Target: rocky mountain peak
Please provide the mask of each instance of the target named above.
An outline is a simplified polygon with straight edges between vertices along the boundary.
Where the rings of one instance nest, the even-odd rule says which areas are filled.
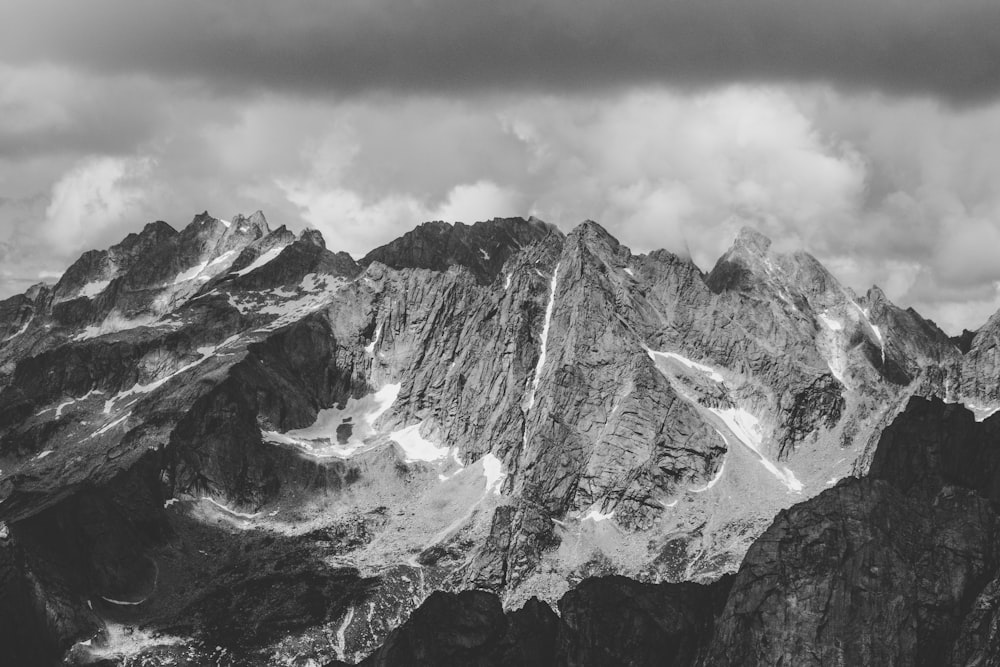
[[[882,289],[877,285],[872,285],[865,294],[864,300],[869,306],[873,307],[879,305],[891,304],[891,302]]]
[[[693,629],[705,640],[718,611],[711,592],[693,585],[735,571],[751,543],[787,508],[813,497],[820,520],[843,499],[860,517],[879,516],[899,494],[838,479],[867,471],[880,436],[915,391],[978,404],[977,418],[1000,404],[997,364],[985,333],[965,358],[913,312],[899,310],[874,290],[859,300],[807,253],[777,253],[763,236],[745,230],[707,280],[691,261],[663,250],[636,256],[601,225],[586,220],[567,236],[538,219],[504,218],[469,225],[427,222],[357,261],[327,249],[319,232],[269,231],[262,215],[221,220],[204,213],[181,233],[160,223],[82,261],[68,299],[55,304],[45,291],[0,302],[0,519],[0,577],[26,583],[17,605],[0,599],[0,608],[54,609],[59,645],[85,652],[109,639],[93,634],[117,619],[203,638],[208,652],[221,645],[248,664],[276,664],[291,650],[323,664],[334,658],[356,661],[386,637],[434,589],[487,588],[513,610],[533,596],[567,600],[558,617],[530,602],[524,627],[511,617],[511,642],[536,620],[555,625],[573,651],[609,650],[605,664],[623,664],[635,645],[627,628],[661,633],[649,657],[662,660],[674,637]],[[933,438],[963,437],[951,448],[924,448],[947,466],[943,487],[983,469],[982,484],[994,479],[1000,464],[969,442],[995,440],[997,426],[935,408]],[[874,472],[904,469],[922,428],[918,420],[875,460]],[[430,603],[480,611],[486,626],[505,621],[501,602],[481,596],[439,597]],[[615,573],[655,581],[687,581],[683,588],[615,580],[563,594],[586,576]],[[824,536],[826,521],[788,521],[778,521],[793,546],[806,529]],[[937,522],[931,512],[914,524],[903,511],[884,515],[920,533]],[[749,574],[739,577],[741,600],[759,601],[759,583]],[[741,606],[730,615],[723,636],[743,636]],[[179,645],[198,665],[213,662],[199,645]],[[42,549],[28,570],[12,549]],[[438,625],[436,613],[414,617],[422,632]],[[673,605],[675,621],[661,625],[660,605]],[[772,554],[760,549],[754,567],[770,567]],[[810,563],[818,556],[806,550],[796,562]],[[44,618],[25,635],[38,639]],[[37,575],[54,586],[28,586]],[[681,641],[688,657],[699,647]]]
[[[558,229],[536,219],[528,220],[521,218],[497,218],[469,225],[459,222],[452,224],[439,221],[426,222],[393,241],[372,251],[360,260],[359,265],[367,266],[376,260],[393,269],[422,268],[442,272],[453,266],[462,266],[470,270],[480,284],[489,284],[496,279],[508,258],[520,250],[552,234],[562,236]]]
[[[304,229],[301,233],[298,239],[299,241],[320,247],[326,249],[326,244],[325,239],[320,231],[313,229]]]
[[[256,210],[246,221],[251,225],[266,230],[268,229],[268,224],[265,215],[261,210]]]
[[[772,244],[771,239],[751,226],[744,226],[738,232],[735,238],[733,246],[730,252],[735,252],[744,251],[762,255],[768,253]]]
[[[737,235],[732,246],[720,258],[705,280],[713,292],[750,290],[767,278],[768,274],[773,274],[776,267],[776,262],[770,251],[771,239],[749,227],[743,227]]]

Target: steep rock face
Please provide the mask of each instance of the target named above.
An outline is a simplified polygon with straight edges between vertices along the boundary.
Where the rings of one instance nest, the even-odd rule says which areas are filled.
[[[367,266],[376,261],[395,269],[422,268],[443,271],[454,265],[460,265],[469,269],[481,284],[489,284],[495,279],[508,259],[519,250],[559,230],[536,219],[498,218],[490,222],[479,222],[470,226],[462,223],[426,222],[396,240],[372,251],[359,261],[361,265]]]
[[[960,405],[946,404],[941,401],[912,400],[904,413],[883,432],[868,474],[871,478],[888,480],[905,493],[935,495],[943,488],[954,486],[972,490],[995,503],[1000,504],[1000,450],[995,445],[1000,439],[1000,419],[990,418],[978,423],[971,411]]]
[[[554,665],[558,618],[546,604],[533,600],[519,610],[505,615],[497,596],[481,591],[465,591],[457,594],[435,592],[416,610],[402,627],[392,633],[383,646],[360,664],[365,665],[440,665],[445,666],[486,665]]]
[[[937,665],[985,651],[995,640],[989,629],[993,610],[990,582],[1000,565],[1000,535],[990,474],[979,475],[972,469],[994,458],[996,419],[977,425],[970,411],[935,400],[913,399],[883,436],[873,461],[870,478],[849,480],[781,514],[747,553],[713,637],[707,664],[864,664]]]
[[[717,617],[726,598],[731,581],[728,576],[710,585],[687,584],[644,584],[622,577],[587,578],[558,602],[562,624],[560,632],[559,665],[693,665],[703,652]]]
[[[950,658],[950,664],[963,666],[994,667],[1000,664],[1000,578],[995,578],[987,585],[976,599],[964,620],[958,637],[955,641]]]
[[[713,619],[726,593],[727,581],[709,587],[695,584],[643,584],[620,577],[590,578],[559,600],[559,617],[544,603],[532,597],[521,609],[504,613],[497,597],[482,591],[466,591],[458,594],[434,593],[362,665],[389,667],[408,665],[474,665],[596,667],[600,665],[692,665],[711,633]]]
[[[964,612],[998,567],[997,519],[988,502],[964,490],[936,498],[936,506],[910,499],[883,480],[848,481],[780,515],[773,526],[749,549],[715,633],[707,664],[771,665],[776,664],[944,664],[948,647],[956,638]]]
[[[541,642],[545,656],[555,644],[554,657],[546,664],[565,665],[817,665],[840,664],[918,665],[997,665],[998,571],[1000,564],[1000,521],[992,491],[992,467],[998,417],[978,424],[969,410],[937,400],[912,399],[880,440],[868,478],[852,478],[781,513],[748,552],[739,572],[708,587],[691,584],[646,584],[619,577],[587,579],[561,598],[553,639]],[[504,635],[508,622],[494,605],[493,614],[470,615],[454,595],[435,598],[433,624],[422,607],[364,665],[433,664],[434,659],[445,660],[449,653],[433,654],[431,646],[477,646],[468,664],[537,664],[530,661],[495,662],[497,651],[478,638]],[[483,593],[474,594],[485,605],[495,604]],[[983,475],[974,471],[985,464]]]
[[[975,407],[985,411],[993,410],[1000,405],[1000,389],[996,380],[1000,366],[1000,311],[991,317],[985,325],[978,330],[972,338],[969,348],[964,357],[961,369],[960,390],[961,395],[969,398]]]
[[[744,232],[711,274],[664,250],[637,257],[594,222],[583,223],[568,236],[538,221],[502,220],[466,227],[429,224],[358,261],[328,250],[317,232],[270,231],[262,215],[225,221],[202,214],[180,233],[155,225],[147,234],[164,234],[158,260],[115,261],[115,277],[92,298],[78,295],[53,307],[44,289],[0,309],[6,330],[29,323],[23,334],[1,344],[0,435],[0,513],[17,541],[74,520],[70,507],[133,479],[149,502],[148,524],[161,527],[155,540],[111,520],[108,544],[131,545],[133,560],[163,568],[192,567],[208,582],[225,581],[241,592],[230,601],[219,591],[157,592],[127,620],[151,629],[175,628],[197,659],[212,659],[215,637],[236,647],[247,638],[219,620],[241,600],[271,599],[281,585],[351,591],[343,604],[315,603],[305,615],[289,612],[290,598],[278,596],[288,635],[282,640],[268,619],[251,619],[263,629],[240,658],[254,665],[297,652],[320,658],[357,659],[379,643],[433,588],[491,588],[512,609],[537,595],[551,601],[588,576],[622,572],[649,581],[711,580],[736,568],[747,548],[780,510],[820,492],[853,469],[866,471],[880,433],[914,390],[937,392],[958,372],[961,356],[933,326],[889,304],[877,290],[856,298],[806,253],[776,254],[764,238]],[[209,565],[187,553],[213,521],[210,542],[271,552],[295,564],[288,579],[267,576],[244,588],[237,581],[262,563],[240,556]],[[89,538],[78,540],[79,560],[141,588],[142,578]],[[82,611],[95,588],[68,588],[66,619]],[[93,280],[110,254],[86,260],[69,284]],[[363,526],[359,534],[324,555],[345,526]],[[184,609],[197,611],[191,624],[178,621]],[[319,566],[331,557],[344,571]],[[130,475],[150,464],[156,473]],[[66,517],[51,525],[47,511]],[[113,643],[113,631],[94,640]]]

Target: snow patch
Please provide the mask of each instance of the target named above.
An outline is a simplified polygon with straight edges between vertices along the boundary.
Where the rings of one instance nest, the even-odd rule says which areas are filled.
[[[156,323],[158,318],[153,315],[146,315],[133,318],[128,318],[117,311],[111,311],[100,324],[88,326],[80,333],[73,337],[74,342],[91,339],[104,335],[145,326],[152,326]],[[164,323],[157,326],[169,326]]]
[[[35,458],[35,460],[39,460],[43,459],[49,455],[53,453],[53,450],[47,450],[40,452]]]
[[[299,284],[299,288],[307,292],[317,292],[326,287],[326,279],[315,273],[310,273],[305,275]]]
[[[55,419],[59,419],[61,417],[62,413],[65,408],[78,402],[81,402],[88,399],[94,395],[100,395],[104,393],[102,390],[92,389],[82,396],[77,398],[73,398],[63,402],[56,407]]]
[[[739,408],[720,409],[716,408],[707,408],[723,421],[728,429],[739,441],[756,454],[762,465],[791,491],[797,493],[802,491],[803,485],[798,481],[793,472],[786,467],[780,469],[761,452],[763,437],[759,421],[750,413]],[[720,436],[729,444],[728,438],[722,432],[717,430]]]
[[[119,425],[125,422],[130,418],[132,413],[130,412],[113,421],[108,423],[90,435],[85,439],[90,439],[97,436],[102,435]]]
[[[721,478],[724,472],[725,466],[725,460],[719,468],[715,476],[705,485],[701,487],[688,489],[689,492],[694,493],[702,493],[709,490],[715,486]]]
[[[373,340],[364,348],[366,352],[370,356],[374,356],[374,352],[375,348],[379,341],[381,336],[383,324],[381,322],[377,328]]]
[[[209,262],[206,268],[220,265],[234,258],[237,253],[237,250],[231,250],[226,252]]]
[[[108,280],[91,281],[82,287],[78,296],[86,297],[86,298],[91,299],[99,294],[107,288],[111,281]]]
[[[117,600],[103,596],[101,596],[101,599],[109,603],[120,606],[137,606],[144,603],[146,599],[134,602]]]
[[[974,418],[976,422],[981,422],[988,418],[999,411],[1000,411],[1000,406],[992,407],[981,406],[970,402],[963,402],[964,407],[970,410],[974,413]]]
[[[553,272],[551,279],[550,292],[545,314],[542,332],[540,336],[541,340],[539,356],[528,395],[526,413],[530,411],[534,404],[535,400],[535,396],[545,362],[547,351],[547,340],[549,332],[556,294],[559,267],[561,265],[557,264]]]
[[[423,422],[393,432],[388,436],[404,450],[406,462],[419,461],[438,461],[448,456],[449,448],[439,447],[421,436],[419,430]]]
[[[624,271],[627,274],[631,277],[634,277],[635,275],[632,269],[628,268],[625,268]]]
[[[230,515],[240,518],[248,520],[256,518],[260,513],[258,512],[250,514],[251,513],[243,513],[235,510],[223,504],[208,496],[203,496],[202,500],[206,501]]]
[[[336,641],[333,646],[338,660],[346,660],[348,656],[346,649],[346,632],[354,618],[355,610],[353,606],[347,611],[336,633]]]
[[[508,273],[505,278],[505,282],[504,289],[507,290],[510,288],[511,284],[512,274]]]
[[[185,643],[184,639],[168,635],[162,635],[133,626],[107,622],[104,637],[100,638],[94,637],[84,642],[79,642],[78,645],[86,647],[91,658],[126,658],[135,656],[151,648],[180,645]]]
[[[838,320],[830,317],[825,310],[824,312],[818,314],[819,319],[826,327],[832,331],[840,331],[844,329],[843,323]]]
[[[503,463],[494,455],[488,452],[481,460],[483,467],[484,476],[486,480],[486,491],[489,492],[499,493],[501,486],[506,475],[503,470]]]
[[[592,508],[586,515],[582,517],[581,521],[593,521],[597,523],[612,519],[614,514],[613,510],[609,513],[605,514],[594,508]]]
[[[27,331],[32,320],[33,320],[33,316],[17,331],[6,338],[1,342],[6,342],[11,340],[21,335]]]
[[[281,247],[272,248],[261,255],[252,263],[246,267],[233,273],[238,276],[243,276],[265,265],[277,257],[281,252],[285,248]]]
[[[862,318],[874,335],[881,349],[882,364],[884,364],[886,359],[885,344],[883,336],[878,326],[874,325],[869,318],[869,313],[867,309],[862,309],[855,301],[850,301],[856,310],[861,314]]]
[[[214,355],[217,348],[213,346],[199,347],[198,352],[201,356],[198,360],[189,363],[164,377],[144,385],[138,382],[130,388],[121,392],[110,398],[105,403],[104,414],[110,414],[114,406],[117,402],[134,395],[149,393],[157,389],[173,378],[199,365]]]
[[[291,430],[285,433],[273,431],[263,431],[264,440],[274,443],[294,445],[316,456],[333,456],[345,458],[350,456],[362,447],[367,439],[376,434],[373,423],[396,401],[402,384],[387,384],[376,392],[357,399],[350,398],[342,409],[334,407],[320,411],[314,424],[306,428]],[[340,444],[337,435],[337,428],[343,424],[351,424],[352,432],[346,443]]]
[[[678,362],[687,367],[705,374],[710,379],[714,382],[719,383],[725,382],[723,376],[713,368],[707,365],[692,360],[676,353],[668,352],[655,351],[648,348],[645,348],[651,359],[655,362],[657,356],[671,359]]]
[[[199,276],[200,273],[206,269],[208,265],[208,261],[203,261],[203,262],[188,269],[178,274],[173,283],[173,285],[178,285],[182,283],[190,281]]]
[[[480,248],[479,251],[485,261],[490,259],[490,254],[485,251],[484,249]]]

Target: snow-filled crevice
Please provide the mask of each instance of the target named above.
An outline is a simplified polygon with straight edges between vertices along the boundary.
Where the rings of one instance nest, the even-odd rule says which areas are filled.
[[[378,434],[374,424],[391,406],[399,395],[401,384],[387,384],[373,394],[369,394],[358,399],[350,398],[342,408],[333,407],[319,411],[315,422],[311,426],[282,433],[275,431],[262,431],[263,440],[273,443],[293,445],[313,456],[347,458],[366,446],[369,440]],[[347,424],[351,424],[351,433],[342,444],[337,429]],[[407,445],[415,441],[411,432],[404,433],[405,429],[394,434],[404,440]]]
[[[647,353],[655,364],[657,357],[673,360],[690,369],[695,370],[703,374],[709,379],[716,383],[724,383],[724,378],[715,368],[692,360],[677,353],[656,351],[646,348]]]
[[[33,316],[16,332],[1,341],[0,342],[6,342],[11,340],[21,335],[27,331],[31,323]]]
[[[380,340],[383,326],[383,323],[380,323],[377,328],[374,336],[371,342],[365,348],[366,353],[370,356],[374,356],[375,348],[378,344]]]
[[[431,462],[445,459],[449,453],[449,448],[438,446],[423,437],[420,433],[422,422],[396,431],[389,434],[389,439],[396,443],[403,451],[406,463],[417,461]]]
[[[243,276],[267,264],[278,256],[284,248],[284,246],[272,248],[259,256],[256,260],[246,267],[232,273],[238,276]]]
[[[794,473],[786,467],[779,468],[762,453],[761,448],[763,438],[758,420],[747,411],[737,408],[720,409],[716,408],[708,408],[710,412],[717,416],[737,439],[757,456],[760,462],[769,472],[792,492],[798,493],[803,490],[803,485],[796,477]],[[728,446],[732,446],[723,431],[717,431]]]
[[[689,488],[688,491],[692,493],[702,493],[707,491],[714,487],[719,482],[723,475],[725,467],[725,461],[724,460],[717,472],[708,483],[701,487],[693,488]]]
[[[885,341],[883,336],[879,327],[873,324],[870,319],[868,310],[860,307],[857,303],[852,301],[851,303],[861,315],[864,321],[867,325],[874,335],[881,349],[881,356],[883,365],[885,364],[886,358]]]
[[[127,390],[122,391],[107,400],[103,411],[104,415],[111,413],[116,403],[135,395],[151,393],[175,377],[199,365],[214,355],[217,349],[214,345],[197,348],[200,358],[181,367],[166,376],[146,384],[137,383]]]
[[[535,400],[535,396],[540,380],[545,363],[547,354],[547,342],[556,295],[558,276],[560,266],[558,263],[553,272],[551,279],[549,299],[546,308],[542,331],[540,337],[540,351],[533,378],[527,395],[525,413],[527,414],[533,407]]]
[[[612,519],[615,513],[614,510],[607,513],[603,513],[599,510],[595,508],[591,508],[589,512],[581,518],[581,521],[591,521],[598,523]]]

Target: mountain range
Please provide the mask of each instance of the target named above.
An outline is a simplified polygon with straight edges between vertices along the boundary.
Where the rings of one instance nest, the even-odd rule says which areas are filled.
[[[259,212],[222,220],[203,212],[181,231],[158,221],[105,250],[87,251],[53,285],[39,285],[0,303],[0,642],[12,664],[374,665],[919,664],[1000,665],[999,479],[1000,312],[975,332],[952,338],[915,311],[898,307],[877,287],[856,295],[806,252],[778,253],[765,236],[745,228],[708,274],[687,258],[664,250],[635,255],[594,221],[583,222],[567,234],[537,219],[506,218],[468,225],[428,222],[359,259],[331,250],[319,232],[273,229]]]

